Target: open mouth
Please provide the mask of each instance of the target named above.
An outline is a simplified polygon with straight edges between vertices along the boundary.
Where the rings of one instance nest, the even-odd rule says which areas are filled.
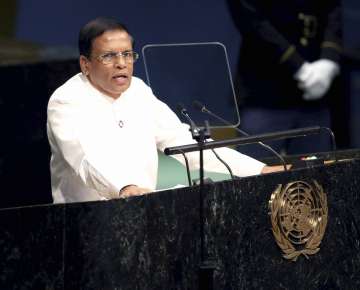
[[[125,84],[128,80],[128,76],[124,74],[120,74],[113,76],[112,79],[115,80],[116,83],[120,85]]]

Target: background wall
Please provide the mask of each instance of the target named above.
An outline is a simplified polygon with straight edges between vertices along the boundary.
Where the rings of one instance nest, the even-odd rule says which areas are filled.
[[[36,0],[1,0],[5,3],[9,2],[6,6],[6,11],[13,11],[17,6],[15,38],[22,40],[28,40],[47,45],[71,46],[76,47],[77,41],[77,34],[81,26],[91,19],[97,16],[111,16],[116,17],[126,24],[135,37],[138,50],[145,44],[152,43],[189,42],[218,41],[224,43],[227,47],[233,69],[237,60],[237,53],[240,42],[240,36],[233,23],[225,0],[199,0],[195,1],[187,0],[154,0],[150,1],[146,0],[119,1],[113,0],[95,1],[79,0],[75,1],[69,0],[56,1]],[[344,43],[347,48],[360,48],[360,34],[358,28],[360,24],[360,2],[356,0],[343,0],[344,28]],[[141,67],[138,74],[142,75]]]
[[[16,34],[16,38],[23,40],[29,40],[48,45],[65,45],[76,46],[79,29],[89,20],[98,16],[110,16],[115,17],[128,26],[136,41],[136,49],[139,51],[143,45],[151,43],[160,43],[199,42],[218,41],[224,43],[227,47],[231,63],[235,64],[240,40],[240,36],[233,23],[226,5],[226,1],[212,0],[199,0],[195,1],[185,0],[174,0],[170,1],[158,0],[142,0],[120,1],[111,0],[103,1],[92,1],[80,0],[74,1],[70,0],[56,1],[35,0],[31,1],[23,0],[18,0],[18,14]],[[144,74],[142,66],[139,61],[135,73],[143,78]]]

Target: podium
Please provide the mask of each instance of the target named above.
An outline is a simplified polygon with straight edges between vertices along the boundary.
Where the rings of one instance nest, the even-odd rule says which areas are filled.
[[[360,161],[356,158],[331,164],[233,180],[221,181],[205,185],[204,196],[204,224],[206,257],[215,260],[214,285],[217,289],[360,289]],[[194,186],[153,193],[143,196],[117,200],[66,204],[19,207],[0,210],[0,289],[139,289],[143,290],[198,289],[198,270],[200,258],[199,186]],[[327,196],[328,218],[325,232],[317,253],[306,257],[301,254],[295,262],[285,258],[273,235],[269,204],[270,196],[279,185],[301,180],[310,183],[314,180],[320,184]]]

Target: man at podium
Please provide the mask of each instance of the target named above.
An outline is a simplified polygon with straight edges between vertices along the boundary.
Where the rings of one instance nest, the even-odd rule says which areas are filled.
[[[139,78],[132,76],[134,63],[139,56],[133,49],[133,39],[124,25],[113,19],[105,18],[98,18],[86,24],[79,32],[79,45],[81,73],[72,77],[55,91],[49,100],[47,130],[52,153],[50,167],[53,199],[55,203],[101,200],[144,194],[155,190],[157,173],[158,159],[157,150],[163,151],[167,147],[194,143],[187,125],[181,123],[168,106],[156,98],[149,87]],[[281,167],[269,167],[258,161],[229,148],[221,148],[216,151],[231,167],[235,175],[245,176],[281,170]],[[204,153],[204,170],[227,173],[226,169],[210,151]],[[199,167],[199,153],[187,153],[191,169]],[[182,156],[173,156],[182,162]]]

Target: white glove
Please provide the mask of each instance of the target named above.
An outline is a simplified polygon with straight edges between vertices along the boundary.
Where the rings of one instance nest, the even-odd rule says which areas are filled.
[[[309,77],[311,72],[310,71],[310,66],[309,62],[304,62],[303,64],[297,72],[295,73],[294,78],[296,80],[300,83],[302,83]]]
[[[322,59],[309,63],[305,63],[301,66],[299,70],[295,75],[295,77],[299,82],[298,87],[304,91],[303,98],[305,100],[317,100],[323,97],[326,93],[330,87],[331,83],[340,70],[338,64],[330,60],[326,59]]]

